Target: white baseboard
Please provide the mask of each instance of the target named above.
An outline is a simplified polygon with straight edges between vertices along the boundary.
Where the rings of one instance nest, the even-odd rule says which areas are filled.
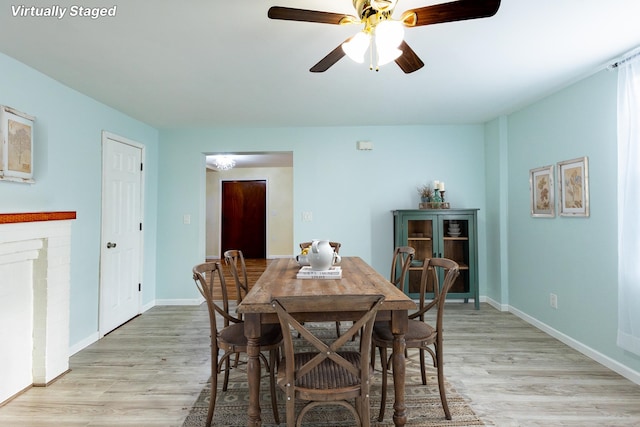
[[[154,299],[146,304],[143,305],[141,310],[141,314],[147,311],[152,308],[156,305],[156,301]]]
[[[266,259],[272,259],[287,258],[291,258],[294,256],[290,254],[286,254],[284,255],[268,255],[267,254]],[[209,255],[204,258],[208,262],[218,260],[222,259],[221,258],[220,256],[215,256]]]
[[[97,330],[96,332],[87,337],[83,340],[77,343],[70,347],[69,348],[69,356],[71,356],[92,344],[97,341],[98,341],[99,337],[99,334]]]
[[[551,336],[606,367],[612,370],[640,386],[640,372],[634,370],[593,349],[542,322],[511,306],[508,311]]]
[[[479,297],[481,303],[482,302],[486,302],[497,310],[503,312],[508,312],[510,307],[506,304],[502,304],[496,301],[491,298],[484,296]]]
[[[197,298],[195,299],[167,299],[155,300],[154,306],[163,306],[161,305],[170,306],[177,306],[181,305],[185,306],[200,305],[205,300],[202,298]]]

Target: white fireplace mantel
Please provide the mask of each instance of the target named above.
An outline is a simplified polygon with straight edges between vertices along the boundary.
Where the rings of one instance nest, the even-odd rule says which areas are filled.
[[[44,213],[0,214],[0,340],[4,348],[0,355],[0,406],[28,387],[46,385],[69,370],[69,316],[71,221],[76,218],[76,212],[42,212]]]

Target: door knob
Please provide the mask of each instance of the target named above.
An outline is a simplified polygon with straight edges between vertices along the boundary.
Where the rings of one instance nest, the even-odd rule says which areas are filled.
[[[116,243],[114,243],[108,242],[107,244],[107,248],[110,249],[110,248],[114,248],[116,247]]]

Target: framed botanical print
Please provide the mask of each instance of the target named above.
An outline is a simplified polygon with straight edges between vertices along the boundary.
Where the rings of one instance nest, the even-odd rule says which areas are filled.
[[[575,159],[564,161],[558,163],[558,176],[559,214],[562,216],[589,217],[589,188],[588,157],[583,157]]]
[[[529,182],[530,188],[530,212],[532,217],[555,217],[554,182],[554,167],[551,165],[530,170]]]
[[[0,106],[0,180],[4,180],[20,182],[33,183],[33,126],[34,118],[26,114],[9,107],[4,106]]]

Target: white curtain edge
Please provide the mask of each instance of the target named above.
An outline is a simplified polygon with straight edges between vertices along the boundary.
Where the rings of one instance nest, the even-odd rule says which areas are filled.
[[[621,349],[640,355],[640,338],[634,337],[629,334],[619,330],[617,336],[617,344]]]

